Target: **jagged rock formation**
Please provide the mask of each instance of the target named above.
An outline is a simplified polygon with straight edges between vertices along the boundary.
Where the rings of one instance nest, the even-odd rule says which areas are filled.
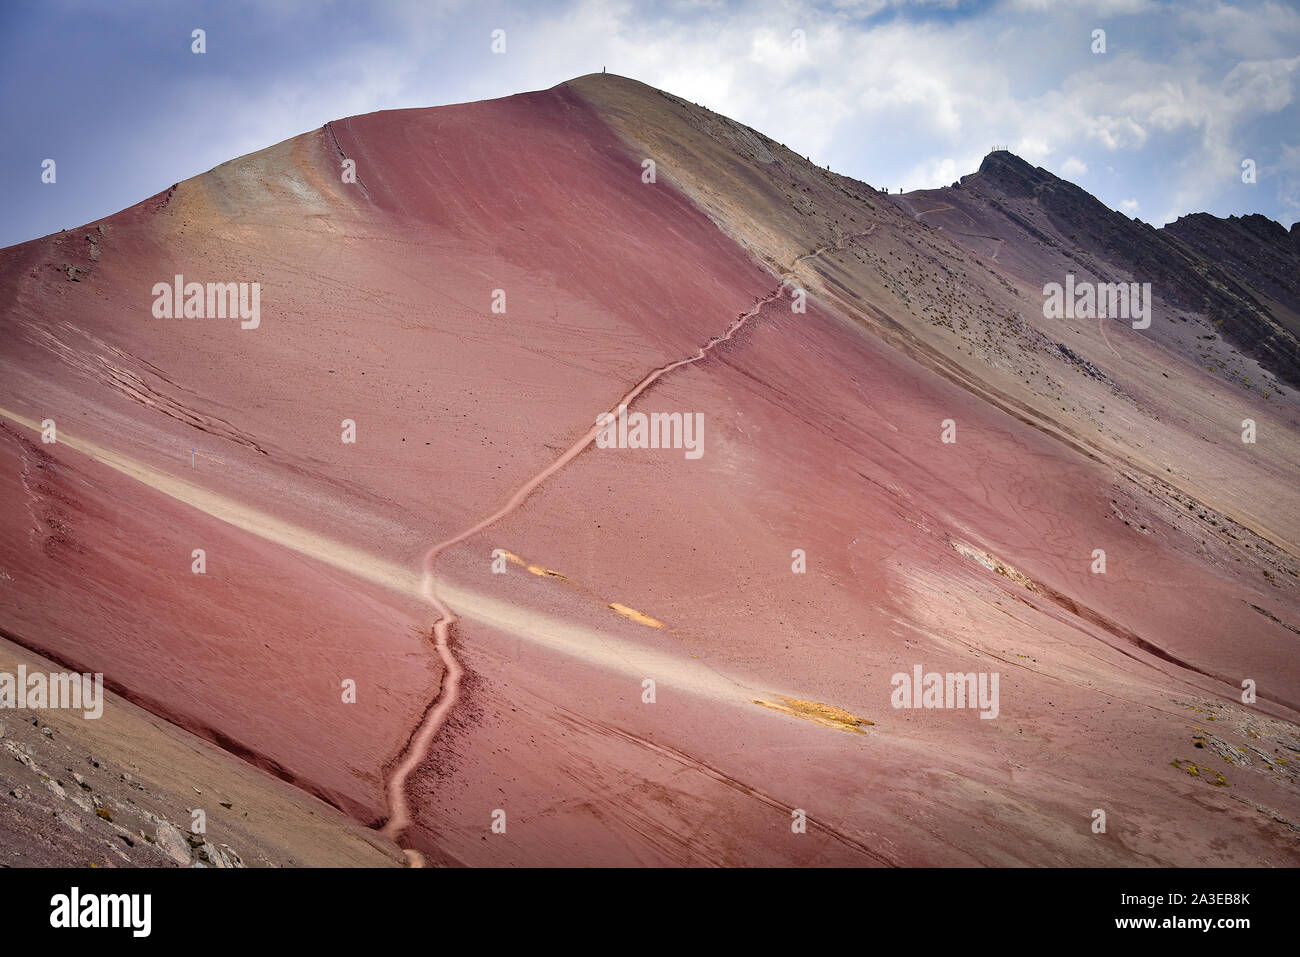
[[[1261,216],[1224,220],[1203,213],[1185,217],[1161,230],[1110,209],[1079,187],[1004,151],[988,154],[976,175],[963,177],[960,189],[979,196],[1032,240],[1058,249],[1065,257],[1104,282],[1121,281],[1150,282],[1167,305],[1206,316],[1232,344],[1292,385],[1300,386],[1300,312],[1300,248],[1283,227]]]

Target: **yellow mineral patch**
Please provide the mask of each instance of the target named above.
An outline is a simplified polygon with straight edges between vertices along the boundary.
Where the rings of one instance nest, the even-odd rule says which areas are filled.
[[[646,615],[630,607],[617,603],[609,603],[608,606],[619,614],[631,620],[643,625],[654,628],[664,628],[663,622]]]
[[[539,577],[553,579],[584,591],[588,590],[559,572],[539,564],[531,563],[507,550],[500,549],[501,553],[510,561],[524,567],[530,573]],[[647,627],[658,628],[665,627],[664,623],[623,604],[612,602],[606,605],[622,616]]]
[[[825,726],[863,734],[863,726],[873,726],[874,722],[854,715],[842,709],[824,703],[792,698],[778,695],[779,702],[762,699],[750,699],[756,704],[814,722]]]
[[[533,564],[527,566],[527,571],[537,576],[551,578],[561,581],[567,584],[574,584],[563,574],[548,568],[538,565]]]
[[[504,548],[493,550],[498,551],[508,560],[513,563],[524,567],[531,574],[541,577],[552,578],[577,587],[575,583],[561,573],[538,564],[533,564]]]
[[[982,565],[986,568],[1015,582],[1031,591],[1039,591],[1035,582],[1026,575],[992,555],[982,551],[964,542],[949,539],[950,546],[961,555]]]
[[[1229,786],[1225,776],[1216,770],[1199,766],[1193,762],[1177,759],[1171,762],[1172,766],[1187,773],[1191,776],[1204,780],[1217,787]]]

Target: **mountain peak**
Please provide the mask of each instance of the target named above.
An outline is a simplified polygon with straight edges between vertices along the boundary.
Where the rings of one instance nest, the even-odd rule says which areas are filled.
[[[990,180],[1009,195],[1032,196],[1038,187],[1057,178],[1040,167],[1035,167],[1017,155],[1007,150],[994,150],[985,157],[980,166],[978,172]]]

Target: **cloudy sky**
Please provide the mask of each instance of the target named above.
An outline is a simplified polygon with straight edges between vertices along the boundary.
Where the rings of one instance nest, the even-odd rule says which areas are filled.
[[[1221,215],[1261,212],[1288,225],[1300,218],[1300,3],[1274,0],[841,0],[768,2],[585,0],[547,2],[290,0],[195,2],[8,0],[0,4],[1,247],[103,217],[223,162],[342,117],[382,109],[447,104],[539,89],[600,68],[631,76],[740,120],[837,171],[897,190],[946,185],[970,171],[996,143],[1083,186],[1114,208],[1157,225],[1200,209]],[[191,53],[193,29],[206,31],[206,54]],[[56,160],[56,183],[41,183],[42,161]],[[1258,182],[1242,183],[1242,162],[1254,160]],[[505,30],[505,53],[492,52],[492,32]],[[1094,52],[1096,30],[1104,30],[1105,52]]]

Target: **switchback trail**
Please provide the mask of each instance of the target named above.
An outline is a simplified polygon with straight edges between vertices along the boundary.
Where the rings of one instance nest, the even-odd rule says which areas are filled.
[[[423,557],[422,593],[438,614],[433,626],[436,649],[446,670],[440,693],[428,708],[422,721],[388,779],[387,792],[390,817],[381,832],[396,843],[411,821],[406,796],[406,783],[410,775],[427,757],[431,744],[457,699],[463,670],[450,648],[450,629],[458,618],[438,594],[435,573],[436,560],[446,550],[478,534],[513,512],[541,485],[583,451],[595,438],[603,426],[598,422],[551,464],[522,485],[501,508],[454,536],[431,546]],[[737,317],[723,333],[711,339],[694,354],[657,368],[645,376],[608,411],[616,413],[619,406],[628,405],[662,376],[680,367],[702,361],[718,345],[731,339],[742,326],[782,294],[784,283],[759,301],[747,312]],[[415,864],[415,857],[408,851],[408,858]]]
[[[807,260],[819,257],[830,250],[842,251],[855,241],[870,235],[874,232],[878,224],[873,223],[867,230],[849,235],[833,243],[818,247],[811,251],[796,257],[791,266],[790,270],[782,275],[789,282],[795,268]]]

